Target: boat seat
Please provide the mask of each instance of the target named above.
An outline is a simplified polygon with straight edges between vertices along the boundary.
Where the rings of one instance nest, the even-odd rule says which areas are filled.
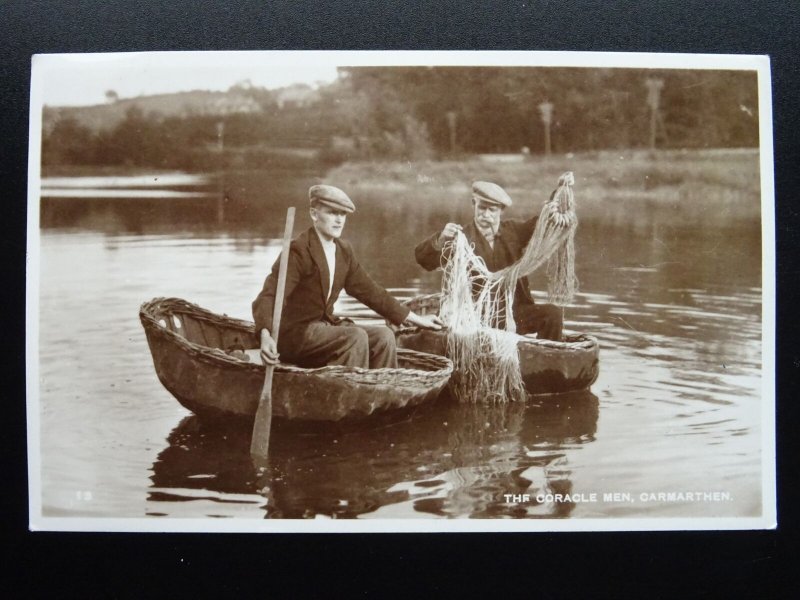
[[[252,349],[245,349],[244,352],[248,358],[249,362],[260,365],[263,364],[260,354],[260,348],[254,348]]]
[[[260,354],[260,348],[253,348],[251,349],[245,349],[244,352],[248,358],[248,362],[259,365],[263,364]],[[298,366],[291,363],[286,362],[281,359],[280,364],[284,365],[293,366]]]

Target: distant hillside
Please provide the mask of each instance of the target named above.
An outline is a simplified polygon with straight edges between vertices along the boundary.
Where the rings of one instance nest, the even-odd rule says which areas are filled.
[[[320,92],[310,87],[297,85],[273,91],[259,88],[233,88],[227,92],[199,90],[168,94],[164,94],[117,100],[106,104],[77,107],[53,107],[45,106],[43,116],[43,125],[45,133],[49,133],[56,121],[70,117],[95,132],[112,129],[122,121],[130,108],[136,107],[146,115],[157,115],[161,117],[184,117],[200,115],[221,115],[252,113],[259,113],[271,107],[281,107],[293,104],[306,104],[318,98]]]

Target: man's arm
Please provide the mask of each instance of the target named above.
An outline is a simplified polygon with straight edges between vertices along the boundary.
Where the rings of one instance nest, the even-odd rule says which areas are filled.
[[[346,292],[397,326],[401,324],[409,317],[410,309],[402,304],[371,278],[351,254],[350,268],[347,274],[344,287]]]
[[[520,220],[510,220],[505,222],[510,226],[514,228],[523,245],[527,245],[535,230],[539,217],[539,213],[529,219],[524,221]],[[567,171],[560,176],[558,180],[558,186],[564,185],[574,185],[575,182],[573,172]],[[558,189],[558,187],[550,194],[548,201],[552,201]]]
[[[523,248],[528,244],[536,228],[538,222],[539,216],[538,214],[526,220],[511,219],[504,221],[505,225],[514,229],[519,240]]]
[[[437,232],[424,240],[415,247],[415,256],[417,263],[427,271],[432,271],[441,266],[441,248],[436,245],[439,237],[439,232]]]
[[[463,230],[461,226],[454,223],[448,223],[441,232],[437,232],[416,246],[415,251],[415,257],[418,264],[430,272],[440,267],[447,257],[443,257],[442,249],[445,242],[453,238],[457,231]]]
[[[515,232],[523,246],[527,246],[536,228],[541,210],[540,208],[540,212],[534,215],[530,218],[526,220],[510,219],[503,222],[508,226],[514,228]],[[557,190],[553,190],[548,198],[550,202],[553,198]],[[561,178],[559,178],[559,182],[561,182]]]
[[[348,293],[397,326],[407,322],[425,329],[440,330],[444,325],[436,315],[418,315],[391,296],[387,291],[372,280],[363,268],[354,261],[355,267],[348,275],[345,285],[345,289]]]

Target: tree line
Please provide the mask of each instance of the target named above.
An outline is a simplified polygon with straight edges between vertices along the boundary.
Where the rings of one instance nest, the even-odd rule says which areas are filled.
[[[261,88],[231,89],[228,93],[248,95],[258,101],[260,111],[222,116],[199,114],[168,116],[143,111],[133,103],[122,120],[111,127],[92,129],[66,113],[47,124],[42,147],[43,164],[128,165],[207,170],[234,158],[254,167],[273,156],[275,150],[304,148],[317,150],[328,161],[439,158],[477,153],[544,152],[545,127],[540,106],[545,103],[552,105],[550,131],[553,153],[646,147],[654,140],[658,148],[754,147],[758,145],[758,102],[756,72],[738,71],[627,69],[481,67],[340,67],[338,80],[319,89],[312,102],[279,106],[270,90]],[[656,108],[648,91],[648,79],[661,81]]]

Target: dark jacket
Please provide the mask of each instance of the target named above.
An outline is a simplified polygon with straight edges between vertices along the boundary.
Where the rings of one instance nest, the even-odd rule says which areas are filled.
[[[279,336],[279,348],[295,348],[307,325],[317,321],[325,321],[336,324],[341,320],[333,315],[333,307],[342,289],[385,318],[398,325],[406,319],[410,311],[370,278],[358,262],[349,243],[336,238],[336,265],[330,297],[326,299],[329,281],[328,266],[321,243],[313,226],[291,242]],[[262,290],[252,304],[257,337],[262,328],[267,328],[272,334],[272,322],[280,259],[279,255],[266,279]]]
[[[516,220],[502,220],[492,249],[473,221],[463,226],[462,230],[469,242],[474,243],[474,254],[483,258],[489,270],[495,272],[516,262],[522,255],[535,229],[538,215],[526,221]],[[443,257],[442,250],[436,248],[436,242],[441,232],[436,232],[415,247],[415,256],[418,264],[429,271],[439,268],[448,257]],[[514,307],[534,304],[527,277],[521,277],[517,282],[514,298]]]

